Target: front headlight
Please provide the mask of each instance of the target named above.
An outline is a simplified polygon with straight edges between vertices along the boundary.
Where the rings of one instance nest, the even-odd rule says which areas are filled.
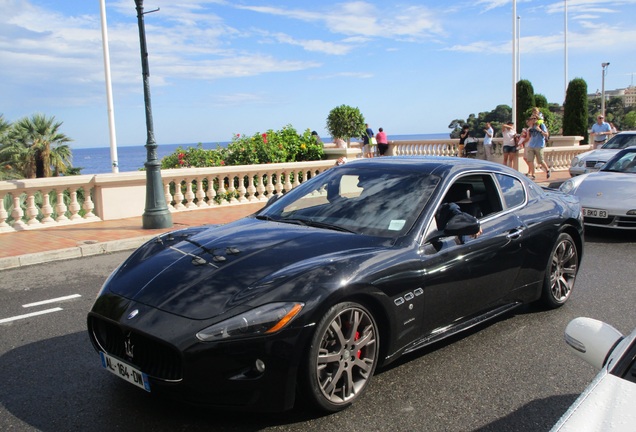
[[[579,161],[578,157],[574,157],[571,162],[571,166],[574,167],[576,167]]]
[[[559,188],[559,190],[562,192],[569,194],[574,190],[574,182],[570,180],[566,180]]]
[[[197,333],[196,337],[200,340],[206,342],[224,340],[230,338],[236,338],[251,337],[275,333],[281,330],[293,320],[304,307],[304,303],[287,302],[289,303],[271,303],[246,312],[242,314],[213,325]]]

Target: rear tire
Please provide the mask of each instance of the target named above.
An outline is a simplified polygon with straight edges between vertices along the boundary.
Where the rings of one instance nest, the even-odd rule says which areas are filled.
[[[336,412],[347,408],[361,396],[371,380],[377,364],[379,349],[379,335],[376,322],[371,313],[361,304],[350,302],[344,302],[331,307],[318,324],[307,351],[306,364],[302,377],[305,385],[305,398],[315,407],[322,411]]]
[[[546,271],[541,300],[544,305],[552,309],[560,307],[567,302],[574,286],[579,264],[578,251],[572,237],[566,233],[561,233],[558,238],[552,250]]]

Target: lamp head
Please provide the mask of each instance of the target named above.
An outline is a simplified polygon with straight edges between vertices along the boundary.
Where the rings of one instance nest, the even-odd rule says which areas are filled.
[[[606,63],[602,63],[602,67],[604,68],[610,65],[610,63],[608,62],[604,62]]]

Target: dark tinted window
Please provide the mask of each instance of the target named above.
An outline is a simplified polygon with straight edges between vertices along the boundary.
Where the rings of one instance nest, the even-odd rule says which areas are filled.
[[[510,176],[501,174],[497,174],[496,176],[503,194],[505,204],[508,209],[522,204],[525,202],[525,192],[520,180]]]

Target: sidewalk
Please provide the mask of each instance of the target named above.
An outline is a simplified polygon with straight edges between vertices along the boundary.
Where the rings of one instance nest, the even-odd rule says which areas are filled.
[[[76,258],[112,252],[135,249],[148,240],[161,233],[187,227],[208,224],[224,224],[251,214],[263,207],[264,203],[231,205],[202,210],[196,210],[173,213],[173,227],[164,229],[143,229],[141,216],[132,218],[79,224],[52,228],[28,230],[11,233],[0,233],[0,270],[14,268],[58,260]],[[553,172],[551,180],[546,182],[544,173],[539,173],[537,183],[541,185],[556,188],[570,176],[567,171]]]
[[[64,259],[77,258],[111,252],[134,249],[160,233],[188,227],[209,224],[224,224],[251,214],[263,207],[264,203],[231,205],[200,210],[196,210],[172,213],[173,227],[162,229],[142,229],[142,216],[132,218],[86,223],[50,228],[29,230],[0,234],[0,270]]]

